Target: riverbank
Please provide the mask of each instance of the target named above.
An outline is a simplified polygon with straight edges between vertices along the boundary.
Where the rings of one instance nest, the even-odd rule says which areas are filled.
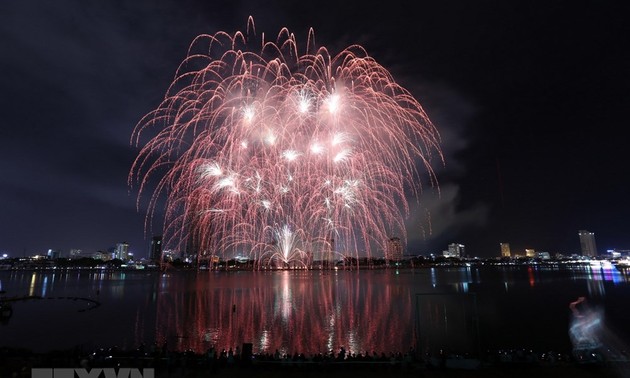
[[[185,377],[192,378],[212,376],[219,377],[273,377],[298,375],[302,378],[315,377],[344,377],[360,375],[364,378],[390,376],[440,378],[509,377],[513,378],[528,377],[563,377],[582,378],[593,377],[616,378],[630,376],[630,362],[626,359],[611,361],[596,359],[588,361],[578,361],[572,356],[542,359],[537,355],[522,356],[515,352],[513,359],[498,360],[489,355],[482,360],[453,357],[438,359],[417,358],[411,355],[382,354],[376,358],[351,356],[341,358],[332,354],[327,356],[317,355],[307,357],[303,355],[285,356],[278,358],[271,355],[254,355],[247,357],[224,352],[199,354],[191,352],[177,352],[164,350],[149,352],[143,350],[123,351],[112,349],[102,349],[88,352],[77,350],[36,353],[26,350],[2,348],[0,352],[0,377],[30,378],[32,368],[73,368],[80,369],[107,368],[153,369],[155,378],[168,377]]]

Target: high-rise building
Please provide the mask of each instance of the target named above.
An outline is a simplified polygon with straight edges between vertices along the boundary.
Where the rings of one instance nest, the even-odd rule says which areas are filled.
[[[453,257],[457,258],[464,257],[465,255],[465,245],[456,243],[452,243],[448,245],[448,249],[447,251],[443,251],[443,255],[446,257]]]
[[[402,244],[400,238],[396,237],[393,237],[388,240],[386,249],[385,254],[385,259],[391,261],[398,261],[402,260],[403,255],[403,251]]]
[[[598,255],[596,246],[594,233],[586,230],[579,230],[579,236],[582,256],[593,257]]]
[[[511,257],[511,252],[509,243],[500,243],[501,253],[501,257]]]
[[[324,260],[332,264],[332,263],[334,259],[336,249],[335,240],[334,238],[330,237],[327,241],[326,245],[325,246],[325,256]]]
[[[121,243],[117,243],[116,246],[114,253],[114,258],[126,261],[129,259],[129,245],[126,241]]]
[[[155,235],[157,236],[153,236],[151,243],[150,252],[150,260],[154,261],[155,262],[161,262],[162,256],[162,236],[160,235]]]

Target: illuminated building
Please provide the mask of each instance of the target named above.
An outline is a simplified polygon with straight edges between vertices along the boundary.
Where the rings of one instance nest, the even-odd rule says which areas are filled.
[[[107,261],[112,259],[112,253],[102,251],[99,251],[92,253],[91,256],[93,259]]]
[[[500,243],[501,253],[501,257],[510,257],[511,255],[510,247],[509,243]]]
[[[52,260],[56,259],[60,257],[60,251],[58,250],[49,249],[47,252],[47,258]]]
[[[536,253],[534,249],[525,249],[525,253],[526,257],[536,257]]]
[[[117,243],[114,253],[114,258],[119,259],[125,261],[129,259],[129,244],[125,242],[121,242],[123,243]]]
[[[398,261],[402,260],[403,251],[402,244],[400,238],[396,237],[391,237],[387,243],[387,247],[385,255],[386,260],[394,261]]]
[[[465,255],[464,250],[465,252],[465,245],[456,243],[452,243],[448,245],[448,249],[447,251],[443,251],[443,255],[446,257],[454,257],[458,258],[466,256]]]
[[[597,256],[597,250],[596,246],[594,233],[586,230],[579,230],[579,236],[582,256],[594,257]]]
[[[326,263],[332,264],[334,258],[335,250],[335,240],[334,238],[331,238],[327,239],[323,247],[322,252],[322,260],[328,262]]]
[[[161,261],[162,253],[162,237],[163,236],[159,235],[157,236],[153,236],[151,243],[150,256],[151,260],[156,262]]]

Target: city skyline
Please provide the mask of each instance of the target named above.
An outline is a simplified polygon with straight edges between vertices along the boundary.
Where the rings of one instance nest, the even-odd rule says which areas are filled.
[[[159,221],[145,233],[143,204],[136,210],[136,193],[127,186],[126,178],[137,150],[128,143],[135,124],[160,102],[191,41],[199,34],[243,30],[248,16],[254,16],[257,30],[273,37],[285,25],[302,41],[313,27],[317,44],[336,51],[357,42],[417,98],[440,133],[445,165],[434,165],[439,187],[426,186],[417,206],[414,201],[407,224],[407,251],[440,251],[451,242],[462,243],[469,255],[497,256],[499,242],[509,243],[513,252],[529,248],[553,252],[580,252],[576,230],[594,231],[600,251],[630,248],[627,229],[630,205],[624,198],[629,179],[622,174],[625,155],[623,132],[628,84],[627,52],[618,46],[627,45],[626,4],[604,4],[579,7],[568,1],[551,4],[484,4],[419,2],[417,13],[410,12],[402,1],[373,9],[351,2],[336,5],[332,14],[324,4],[270,2],[263,8],[255,2],[218,2],[211,7],[199,1],[157,6],[145,1],[126,5],[61,2],[52,5],[34,1],[8,1],[0,5],[0,44],[7,53],[0,66],[5,74],[1,82],[8,99],[1,106],[4,115],[0,141],[0,199],[0,252],[15,255],[70,249],[99,250],[118,240],[127,240],[134,254],[148,256],[152,235],[161,233]]]
[[[373,252],[368,255],[358,257],[383,258],[387,260],[399,260],[405,257],[434,257],[438,256],[462,258],[498,258],[537,257],[541,254],[548,256],[579,256],[593,258],[603,256],[614,257],[620,253],[627,254],[630,249],[622,248],[616,248],[604,250],[597,250],[594,233],[587,230],[578,230],[580,249],[576,251],[552,251],[526,247],[516,250],[512,250],[509,243],[502,242],[498,244],[497,255],[468,255],[465,251],[465,245],[457,242],[448,243],[441,252],[437,250],[429,251],[409,251],[399,237],[392,237],[385,241],[385,248],[381,255]],[[172,258],[189,258],[194,255],[198,255],[198,251],[183,249],[179,250],[163,249],[162,243],[163,235],[154,235],[150,239],[146,255],[134,252],[142,249],[130,245],[126,242],[117,242],[108,247],[92,251],[85,251],[75,248],[71,248],[67,250],[59,249],[49,249],[44,253],[26,253],[10,255],[0,257],[8,258],[44,256],[50,259],[90,257],[101,260],[104,255],[109,259],[133,260],[138,261],[142,260],[151,261],[159,260],[164,251]],[[244,256],[240,254],[230,255],[223,255],[219,253],[205,257],[230,259],[234,258],[241,259],[251,258],[255,259],[255,256]],[[337,256],[338,260],[344,257],[353,257],[353,253],[345,255],[342,253]],[[316,254],[322,258],[330,260],[330,256]],[[333,240],[330,245],[332,249],[335,244]]]

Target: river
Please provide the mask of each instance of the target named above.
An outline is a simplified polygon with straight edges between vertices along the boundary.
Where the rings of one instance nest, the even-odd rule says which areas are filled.
[[[12,301],[14,315],[0,326],[0,346],[29,349],[41,352],[79,347],[83,349],[116,346],[125,349],[166,344],[169,349],[202,352],[209,348],[238,348],[249,343],[254,353],[313,353],[337,351],[342,347],[349,352],[406,352],[410,347],[432,352],[443,349],[466,353],[492,349],[527,348],[538,350],[566,350],[572,348],[569,332],[573,315],[568,305],[582,295],[598,315],[600,340],[622,348],[630,335],[630,323],[623,304],[630,300],[630,277],[613,267],[566,267],[558,265],[507,266],[474,266],[346,271],[171,271],[164,273],[153,271],[44,270],[40,271],[17,270],[0,271],[0,286],[6,298],[27,297],[32,299]]]

